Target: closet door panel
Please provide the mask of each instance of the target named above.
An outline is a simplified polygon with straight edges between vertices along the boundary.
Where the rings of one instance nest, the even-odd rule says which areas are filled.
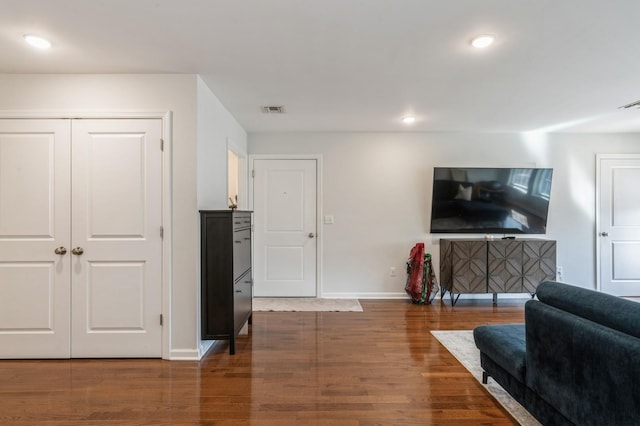
[[[70,353],[70,256],[68,252],[70,243],[70,120],[14,120],[0,119],[0,358],[68,358]]]
[[[72,256],[72,357],[161,357],[162,329],[160,323],[162,292],[162,240],[161,236],[162,214],[161,202],[162,184],[161,120],[119,119],[115,120],[80,120],[73,123],[73,218],[72,237],[75,252]]]

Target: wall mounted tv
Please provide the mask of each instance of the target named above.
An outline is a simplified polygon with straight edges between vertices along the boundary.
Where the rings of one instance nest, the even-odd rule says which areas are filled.
[[[434,167],[431,220],[431,233],[538,234],[545,234],[551,190],[553,169],[547,168],[460,168]]]

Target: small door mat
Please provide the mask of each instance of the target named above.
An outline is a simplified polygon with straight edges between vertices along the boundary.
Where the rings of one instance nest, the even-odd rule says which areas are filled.
[[[312,298],[254,298],[253,303],[253,311],[292,312],[305,311],[316,312],[363,312],[361,305],[357,299],[334,299]]]

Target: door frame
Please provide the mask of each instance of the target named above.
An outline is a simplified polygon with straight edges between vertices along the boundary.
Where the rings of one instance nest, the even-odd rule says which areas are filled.
[[[640,154],[625,153],[609,154],[600,154],[596,154],[596,172],[595,193],[596,197],[595,208],[595,237],[596,259],[596,291],[602,291],[602,287],[601,272],[602,274],[601,261],[600,237],[601,227],[600,219],[601,187],[601,160],[608,159],[640,159]]]
[[[231,138],[227,136],[227,151],[231,151],[237,156],[239,161],[238,168],[238,210],[246,210],[247,208],[249,196],[248,185],[248,170],[247,159],[248,155],[246,151],[241,147]],[[229,165],[227,159],[227,170],[226,174],[227,178],[227,189],[229,185]]]
[[[171,188],[172,176],[171,172],[172,144],[172,111],[116,112],[88,112],[66,111],[58,112],[0,111],[0,119],[138,119],[161,119],[161,132],[164,143],[163,148],[161,178],[162,228],[163,228],[161,268],[162,308],[162,322],[161,353],[162,359],[171,360],[171,316],[172,272],[170,263],[172,242],[172,197]]]
[[[323,177],[322,173],[323,169],[323,156],[320,154],[251,154],[249,157],[248,177],[249,187],[249,209],[253,211],[254,205],[254,186],[253,173],[255,160],[316,160],[316,255],[316,298],[323,298],[323,230],[322,226],[323,200],[323,194],[322,190],[323,186]],[[252,256],[252,269],[254,269],[255,256]],[[252,247],[252,253],[256,252],[254,247]],[[252,245],[256,239],[252,237]]]

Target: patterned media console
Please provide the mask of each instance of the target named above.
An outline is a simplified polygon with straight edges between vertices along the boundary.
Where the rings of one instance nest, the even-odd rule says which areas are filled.
[[[450,291],[452,304],[454,305],[461,293],[493,293],[496,304],[498,293],[528,293],[535,296],[537,287],[541,282],[556,279],[556,242],[551,240],[537,239],[503,239],[493,240],[471,239],[440,239],[440,279],[443,296],[446,291]]]

